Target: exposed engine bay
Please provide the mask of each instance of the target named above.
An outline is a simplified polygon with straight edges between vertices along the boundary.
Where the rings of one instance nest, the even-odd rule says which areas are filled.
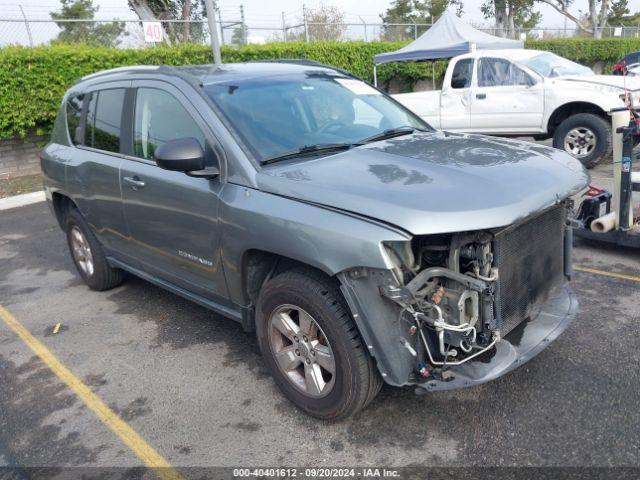
[[[412,243],[384,244],[393,265],[390,277],[377,281],[379,294],[387,304],[392,303],[395,315],[393,332],[387,332],[411,361],[411,369],[403,369],[409,376],[407,383],[420,383],[429,379],[446,380],[450,369],[476,360],[486,353],[488,357],[503,337],[523,323],[533,319],[554,288],[561,286],[570,274],[570,230],[566,224],[570,202],[566,201],[508,227],[485,231],[413,237]]]
[[[402,282],[407,277],[411,279],[401,287],[382,287],[382,294],[400,305],[399,324],[407,326],[409,333],[419,335],[421,342],[414,342],[415,347],[402,336],[401,343],[415,358],[423,358],[422,351],[426,352],[427,364],[433,366],[459,364],[470,360],[491,348],[499,339],[500,332],[495,329],[493,306],[498,270],[493,267],[493,255],[491,249],[492,235],[482,232],[465,237],[418,239],[416,264],[418,273],[395,271]],[[420,361],[417,367],[422,376],[430,376],[426,364]],[[459,243],[461,247],[449,249],[452,242]],[[458,266],[452,270],[448,265]]]

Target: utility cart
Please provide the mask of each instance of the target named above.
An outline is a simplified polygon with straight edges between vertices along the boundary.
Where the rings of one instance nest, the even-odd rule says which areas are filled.
[[[592,186],[584,195],[584,199],[577,210],[574,234],[581,238],[615,244],[620,246],[640,248],[640,213],[639,204],[633,205],[633,192],[640,192],[640,172],[633,172],[634,153],[633,149],[640,139],[640,117],[634,108],[621,108],[611,112],[613,127],[613,154],[614,188],[612,193]],[[633,104],[629,98],[628,103]]]

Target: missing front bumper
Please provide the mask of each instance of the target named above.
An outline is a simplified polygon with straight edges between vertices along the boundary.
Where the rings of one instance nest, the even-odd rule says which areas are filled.
[[[416,389],[416,394],[424,394],[432,391],[456,389],[469,387],[491,381],[515,369],[535,356],[545,348],[565,330],[574,318],[578,305],[575,295],[569,286],[565,284],[555,289],[536,317],[530,320],[523,322],[498,343],[493,351],[485,353],[479,360],[448,368],[446,379],[442,380],[431,379],[419,384]]]

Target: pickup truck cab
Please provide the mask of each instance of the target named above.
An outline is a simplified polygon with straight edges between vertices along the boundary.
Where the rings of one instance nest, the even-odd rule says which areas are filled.
[[[393,95],[396,99],[409,108],[434,127],[446,130],[508,136],[533,136],[537,139],[553,138],[553,146],[564,150],[580,160],[586,167],[591,167],[611,153],[611,124],[608,111],[625,106],[621,97],[626,89],[640,90],[640,80],[610,75],[594,75],[590,69],[549,52],[521,49],[476,51],[455,57],[449,62],[441,91],[427,91]]]
[[[388,96],[345,72],[316,64],[250,63],[185,67],[129,67],[85,77],[69,89],[61,103],[52,138],[41,155],[46,197],[65,234],[76,269],[90,288],[103,291],[120,285],[127,271],[242,324],[246,331],[255,333],[267,367],[288,399],[309,414],[330,420],[351,415],[371,402],[383,384],[415,386],[421,393],[470,386],[496,379],[532,358],[569,326],[577,305],[567,281],[571,273],[571,234],[566,222],[572,196],[588,183],[583,166],[568,154],[550,147],[503,139],[437,131]]]

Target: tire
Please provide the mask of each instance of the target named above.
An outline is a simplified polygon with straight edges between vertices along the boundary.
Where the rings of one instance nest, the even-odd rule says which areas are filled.
[[[256,315],[256,327],[259,346],[274,380],[286,397],[296,406],[314,417],[327,420],[342,419],[354,414],[369,404],[379,392],[382,385],[382,379],[360,336],[337,285],[330,279],[312,270],[291,270],[283,273],[271,279],[263,286],[257,302]],[[297,332],[304,335],[297,344],[290,336],[285,336],[274,325],[281,314],[290,319],[300,328],[308,316],[316,323],[317,352],[309,351],[305,344],[307,338],[303,333],[314,330],[301,328]],[[322,373],[324,390],[309,388],[308,369],[317,372],[319,368]],[[334,374],[330,375],[320,366],[320,360],[328,351],[333,357]],[[287,363],[301,362],[296,368],[290,368],[287,374],[277,358],[282,358],[282,352],[293,347],[297,356],[289,349]],[[306,361],[307,357],[312,360],[310,366]],[[298,308],[297,312],[290,307]]]
[[[587,113],[579,113],[571,116],[564,120],[555,130],[553,138],[553,147],[563,150],[577,158],[587,168],[592,168],[612,153],[612,131],[610,122],[604,118],[595,114]],[[583,141],[589,142],[589,131],[596,143],[591,150],[582,155],[577,155],[565,147],[565,141],[570,139],[571,134],[575,139],[577,133],[577,141]],[[583,147],[574,143],[577,150]]]
[[[113,267],[108,264],[101,245],[78,210],[73,209],[65,215],[65,228],[69,250],[77,270],[84,282],[93,290],[101,291],[110,289],[121,284],[123,280],[123,271]],[[79,234],[85,242],[83,247]]]

